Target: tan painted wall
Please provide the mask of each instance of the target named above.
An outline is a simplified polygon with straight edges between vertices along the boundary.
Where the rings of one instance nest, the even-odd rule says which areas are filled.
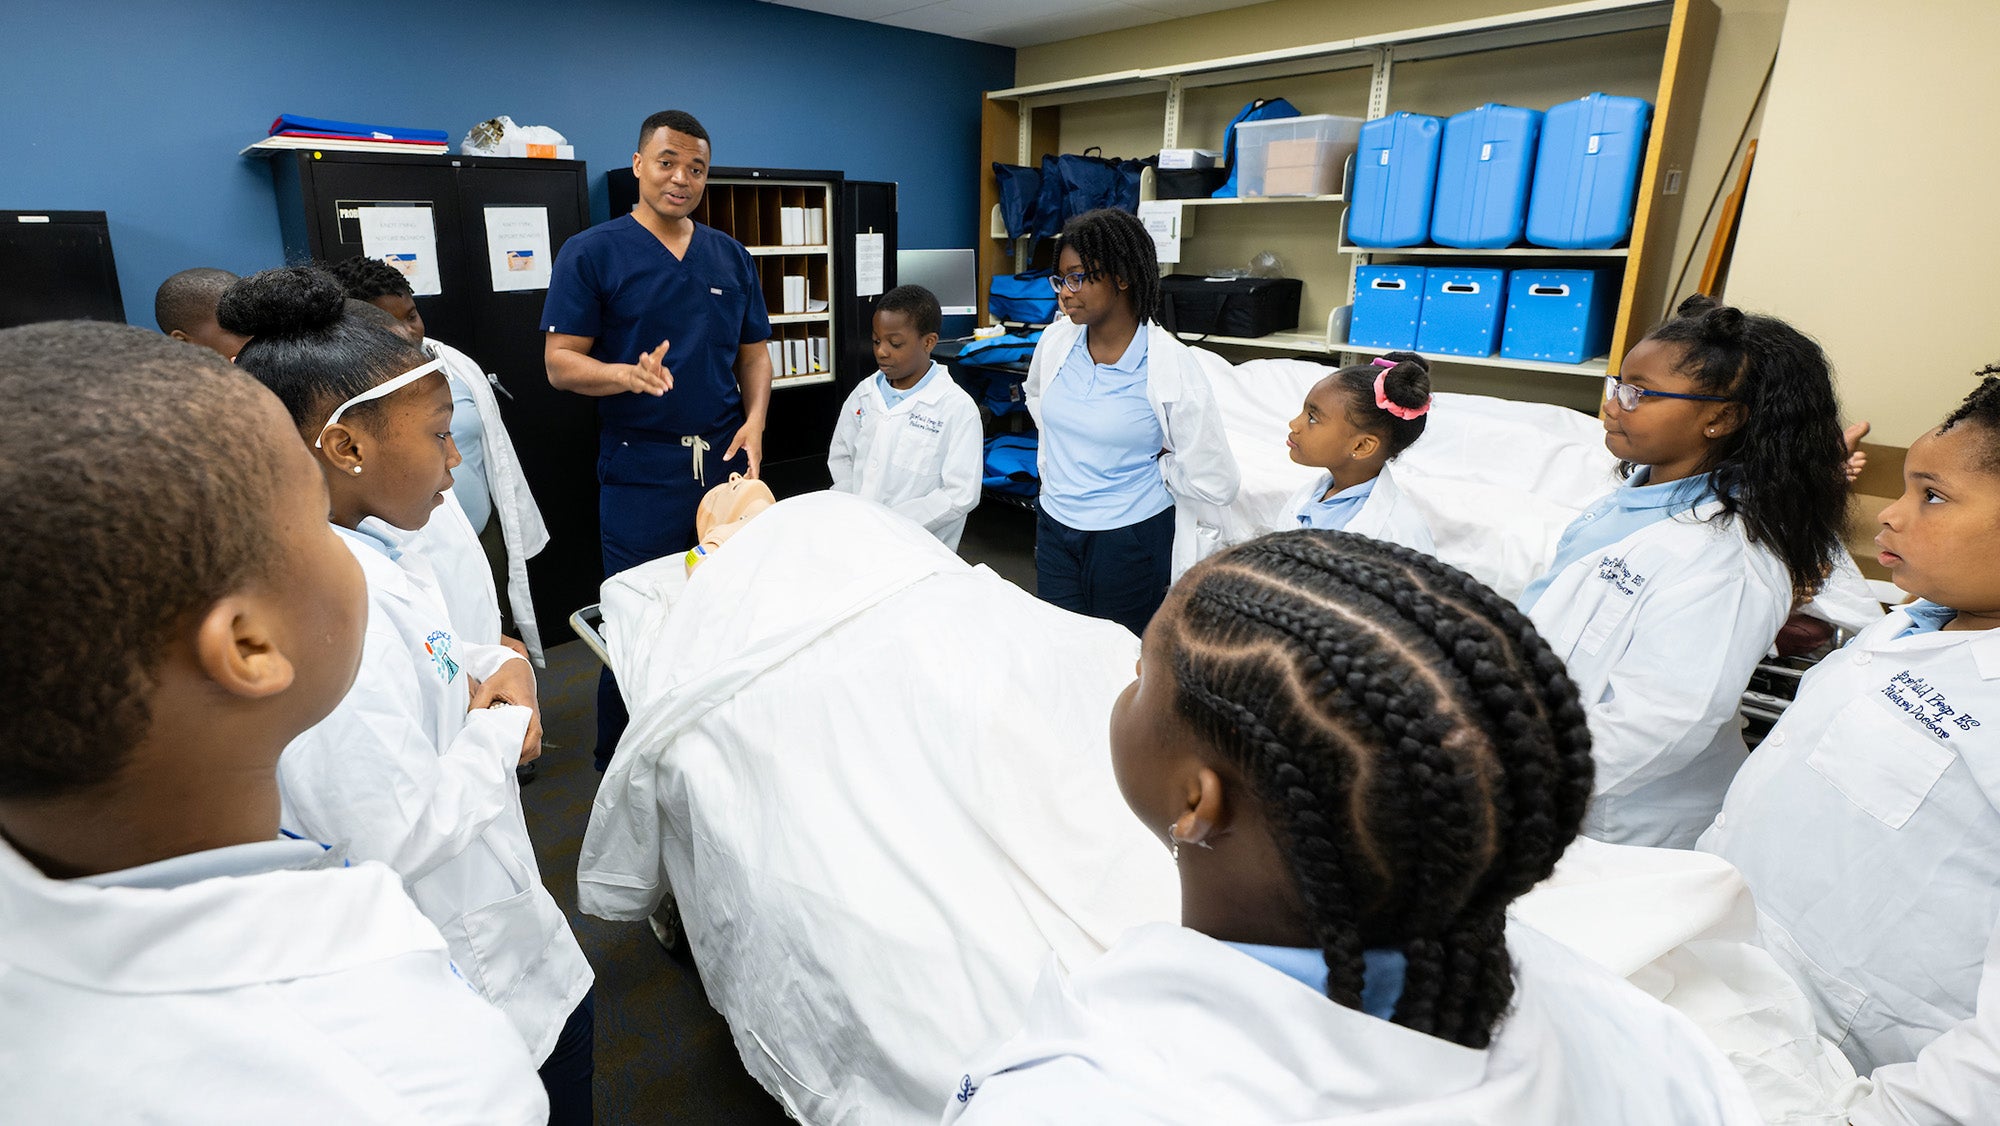
[[[1023,49],[1017,53],[1016,82],[1023,84],[1270,49],[1521,11],[1548,5],[1514,0],[1274,0],[1265,4]],[[1396,66],[1391,107],[1446,115],[1491,100],[1542,108],[1592,90],[1654,98],[1657,91],[1664,30]],[[1676,271],[1693,256],[1677,295],[1691,292],[1699,276],[1713,224],[1702,221],[1725,178],[1733,175],[1741,134],[1755,107],[1776,50],[1786,0],[1718,0],[1722,21],[1696,149],[1682,196],[1687,202],[1673,259]],[[1344,261],[1313,239],[1292,235],[1291,209],[1231,209],[1205,208],[1186,263],[1188,268],[1234,265],[1283,236],[1288,271],[1306,278],[1309,292],[1301,322],[1310,325],[1344,299]],[[1255,96],[1285,96],[1306,113],[1365,113],[1368,72],[1358,71],[1193,91],[1184,110],[1182,144],[1214,146],[1233,111]],[[1062,146],[1066,152],[1100,144],[1109,155],[1145,155],[1160,148],[1163,100],[1150,96],[1074,105],[1062,109]],[[1594,410],[1598,386],[1569,376],[1530,376],[1484,368],[1444,368],[1439,372],[1440,387],[1559,402]],[[1300,205],[1324,209],[1326,241],[1330,243],[1340,210],[1334,205]]]
[[[1847,415],[1873,421],[1875,442],[1904,447],[1949,411],[1971,386],[1967,373],[2000,357],[2000,64],[2000,5],[1991,0],[1923,0],[1894,6],[1893,29],[1885,26],[1883,6],[1870,0],[1798,0],[1788,13],[1727,294],[1732,301],[1784,317],[1819,338],[1835,362]]]

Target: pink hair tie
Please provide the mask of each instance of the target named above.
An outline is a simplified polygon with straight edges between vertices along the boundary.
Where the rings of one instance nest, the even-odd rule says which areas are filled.
[[[1422,406],[1414,407],[1405,407],[1391,401],[1386,394],[1385,385],[1388,368],[1393,368],[1397,362],[1378,358],[1372,363],[1385,368],[1377,377],[1373,386],[1376,405],[1398,419],[1409,421],[1423,416],[1429,411],[1431,404],[1428,397]]]

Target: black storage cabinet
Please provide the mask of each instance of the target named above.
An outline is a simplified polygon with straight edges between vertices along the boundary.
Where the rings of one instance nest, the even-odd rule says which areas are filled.
[[[416,203],[433,208],[442,294],[416,298],[428,335],[457,347],[499,377],[507,393],[499,396],[501,411],[550,534],[550,544],[528,564],[544,644],[553,645],[573,638],[567,615],[597,600],[601,576],[596,475],[596,413],[594,399],[553,389],[546,379],[540,321],[546,290],[494,292],[490,284],[484,216],[486,206],[544,207],[548,211],[552,256],[568,238],[590,225],[586,168],[582,161],[300,150],[276,153],[271,160],[287,261],[333,261],[362,255],[359,207]]]

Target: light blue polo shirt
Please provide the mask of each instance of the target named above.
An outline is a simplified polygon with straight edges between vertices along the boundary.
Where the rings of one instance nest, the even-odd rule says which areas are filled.
[[[1626,481],[1571,522],[1559,540],[1555,560],[1548,571],[1527,585],[1517,605],[1523,614],[1529,613],[1554,578],[1583,557],[1609,546],[1646,527],[1694,508],[1712,493],[1711,475],[1701,474],[1660,485],[1647,485],[1650,467],[1640,467]]]
[[[1098,531],[1129,527],[1174,506],[1157,460],[1166,438],[1147,396],[1147,328],[1142,323],[1125,352],[1111,365],[1095,363],[1088,350],[1088,331],[1081,335],[1044,390],[1041,413],[1040,450],[1043,479],[1039,504],[1055,521],[1081,531]]]
[[[1299,526],[1313,529],[1343,531],[1359,513],[1371,494],[1377,478],[1371,478],[1352,487],[1342,490],[1323,500],[1316,496],[1309,499],[1301,510],[1296,514]],[[1322,476],[1316,492],[1321,493],[1332,484],[1331,474]]]
[[[1401,951],[1390,949],[1364,949],[1364,975],[1360,1001],[1362,1011],[1383,1020],[1391,1020],[1405,983],[1407,959]],[[1224,942],[1229,946],[1325,995],[1328,973],[1322,950],[1233,942]]]
[[[1897,639],[1921,634],[1940,631],[1954,619],[1958,613],[1955,609],[1927,601],[1918,601],[1901,607],[1911,620],[1911,624],[1897,635]]]
[[[925,389],[937,376],[942,366],[934,362],[922,377],[907,390],[898,390],[892,386],[884,373],[878,371],[875,378],[878,391],[882,396],[887,407],[892,409],[906,399]]]

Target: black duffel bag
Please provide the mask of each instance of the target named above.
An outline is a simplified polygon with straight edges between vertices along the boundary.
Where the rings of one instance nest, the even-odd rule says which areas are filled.
[[[1162,278],[1160,323],[1172,332],[1252,338],[1297,328],[1303,285],[1300,279],[1255,277],[1213,277],[1173,274]]]

